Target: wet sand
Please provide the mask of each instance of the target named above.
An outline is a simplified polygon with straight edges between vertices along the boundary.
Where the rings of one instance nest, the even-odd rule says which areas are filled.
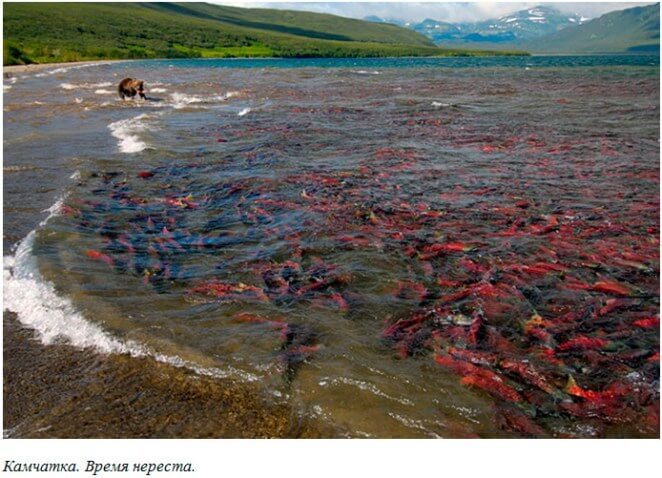
[[[155,362],[151,359],[136,359],[119,355],[103,355],[65,345],[42,346],[33,332],[21,326],[12,312],[4,312],[3,317],[4,349],[4,434],[10,438],[295,438],[333,437],[337,432],[319,426],[299,416],[287,405],[269,404],[256,387],[231,381],[202,377],[190,371]]]

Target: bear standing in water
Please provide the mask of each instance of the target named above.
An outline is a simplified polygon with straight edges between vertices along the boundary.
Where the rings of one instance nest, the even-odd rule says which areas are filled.
[[[142,80],[138,80],[130,78],[125,78],[119,83],[118,88],[118,92],[121,99],[125,99],[125,97],[133,98],[137,93],[143,100],[147,99],[144,93],[144,83]]]

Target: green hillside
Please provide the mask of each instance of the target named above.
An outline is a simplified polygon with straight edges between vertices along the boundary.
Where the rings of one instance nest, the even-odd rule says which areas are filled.
[[[659,34],[660,28],[659,3],[649,6],[632,8],[609,13],[579,26],[567,28],[555,33],[541,37],[524,45],[529,50],[537,52],[572,53],[614,53],[637,52],[659,52]]]
[[[175,14],[186,15],[191,17],[218,21],[228,25],[314,38],[344,41],[356,41],[427,46],[434,46],[433,42],[425,36],[411,30],[391,25],[380,25],[364,21],[331,15],[299,11],[229,7],[202,3],[152,3],[143,5],[153,10]]]
[[[237,8],[198,3],[4,3],[4,64],[41,63],[107,59],[224,57],[344,57],[478,55],[492,53],[436,48],[428,38],[413,31],[391,25],[383,25],[324,14],[278,10]]]

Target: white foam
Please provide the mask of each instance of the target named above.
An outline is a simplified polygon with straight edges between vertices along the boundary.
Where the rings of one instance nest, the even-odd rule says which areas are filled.
[[[82,64],[75,65],[66,67],[61,67],[51,70],[35,75],[37,77],[41,77],[47,75],[45,74],[52,75],[62,73],[64,73],[70,70],[74,70],[91,67],[104,65],[112,63],[112,61],[100,61],[98,62],[94,62]]]
[[[142,151],[148,147],[147,143],[141,140],[137,133],[149,130],[148,126],[144,120],[154,117],[145,113],[139,116],[114,122],[108,125],[112,135],[119,140],[118,146],[121,152],[126,153],[136,153]]]
[[[176,109],[180,109],[188,106],[192,104],[203,103],[212,103],[224,101],[238,94],[237,92],[231,92],[221,95],[204,96],[194,95],[190,95],[183,93],[175,92],[170,95],[172,99],[172,106]]]
[[[194,103],[198,103],[202,101],[201,97],[192,95],[188,95],[183,93],[176,93],[178,92],[170,94],[172,99],[174,108],[178,109],[183,108],[188,105]]]
[[[257,381],[258,376],[231,366],[225,368],[213,367],[203,367],[175,355],[164,355],[134,341],[124,341],[111,335],[100,326],[90,322],[76,309],[69,299],[58,295],[53,284],[44,280],[39,271],[36,257],[32,254],[37,230],[33,230],[19,243],[14,256],[3,256],[3,288],[4,308],[15,313],[22,324],[34,330],[43,345],[64,341],[78,348],[90,348],[102,354],[127,354],[133,357],[151,357],[158,361],[177,367],[189,368],[199,374],[216,378],[237,377],[246,381]],[[65,198],[62,198],[45,211],[51,214],[38,225],[42,227],[53,217],[60,213]],[[71,177],[76,178],[80,173],[76,171]]]
[[[364,381],[347,377],[338,377],[334,378],[328,377],[324,377],[319,383],[320,386],[325,387],[329,385],[334,385],[343,384],[356,387],[362,390],[387,399],[409,406],[414,406],[414,403],[409,399],[402,397],[400,398],[391,396],[383,392],[374,384]]]
[[[251,108],[243,108],[238,114],[239,117],[244,116],[250,112],[251,110]]]
[[[408,418],[393,412],[388,412],[388,415],[392,418],[398,421],[404,425],[409,428],[417,429],[422,431],[433,438],[437,438],[438,439],[442,438],[441,436],[428,429],[422,421]]]
[[[109,82],[102,82],[100,83],[83,83],[79,84],[67,83],[60,83],[60,88],[67,90],[80,89],[84,89],[101,88],[108,87],[113,84]]]
[[[74,308],[69,299],[58,296],[52,283],[43,280],[38,269],[36,258],[32,253],[36,233],[34,229],[19,243],[14,256],[3,256],[3,296],[5,309],[15,312],[20,322],[36,331],[43,344],[50,344],[59,339],[65,339],[79,347],[89,347],[104,353],[118,352],[123,353],[132,353],[132,348],[105,333],[100,327],[90,323],[79,313]],[[64,198],[61,198],[44,212],[50,212],[49,216],[41,222],[40,226],[44,225],[61,210]]]
[[[378,71],[372,71],[360,70],[355,72],[358,74],[367,75],[377,75],[382,74]]]
[[[201,375],[217,378],[238,377],[246,381],[257,381],[259,376],[229,366],[225,369],[217,367],[203,367],[174,355],[166,355],[158,353],[134,341],[123,341],[111,335],[101,327],[88,321],[81,313],[77,311],[69,299],[58,295],[52,283],[45,281],[39,273],[36,258],[32,253],[36,231],[32,231],[19,245],[14,256],[4,256],[3,261],[3,280],[4,308],[16,313],[19,321],[36,332],[42,344],[47,345],[61,341],[65,341],[78,348],[90,348],[102,354],[127,354],[134,357],[150,356],[156,360],[177,367],[190,369]],[[41,225],[45,224],[49,218],[57,214],[61,206],[61,200],[48,209],[52,213]]]
[[[199,374],[216,378],[238,377],[246,381],[257,381],[259,376],[229,366],[225,369],[217,367],[203,367],[174,355],[166,355],[158,353],[134,341],[123,341],[111,335],[101,327],[86,320],[68,299],[58,295],[52,283],[43,280],[38,270],[36,258],[32,253],[36,231],[32,231],[20,244],[14,256],[4,256],[3,261],[3,281],[4,307],[16,313],[20,322],[35,331],[42,344],[47,345],[63,341],[80,348],[90,348],[102,354],[127,354],[133,357],[151,356],[155,360],[181,368],[188,368]],[[59,201],[52,208],[51,218],[60,207]]]
[[[250,382],[256,381],[260,378],[258,376],[229,366],[225,369],[217,367],[202,367],[190,361],[185,360],[178,356],[160,354],[155,352],[151,352],[148,354],[158,361],[164,363],[180,368],[186,368],[195,371],[197,374],[217,378],[239,377],[245,381]]]
[[[32,231],[20,244],[14,257],[3,257],[3,281],[4,307],[16,313],[20,322],[36,331],[43,344],[52,344],[58,339],[65,339],[79,347],[89,347],[103,353],[129,353],[130,349],[124,344],[105,333],[101,328],[85,320],[74,308],[70,301],[57,295],[53,285],[42,280],[37,268],[36,258],[31,254],[36,231]]]
[[[45,220],[41,221],[39,225],[43,226],[54,216],[58,215],[64,203],[64,197],[59,199],[52,205],[47,209],[40,211],[43,213],[48,212],[49,216]]]
[[[7,84],[3,84],[3,93],[9,91],[12,87],[12,85],[16,83],[17,79],[16,77],[11,77],[10,79],[9,77],[6,81]]]
[[[450,104],[441,102],[433,101],[431,104],[432,106],[437,107],[447,107],[451,106]]]
[[[162,93],[167,92],[167,89],[163,88],[152,88],[148,91],[155,93]]]
[[[46,74],[51,75],[59,74],[61,73],[65,73],[70,70],[73,69],[77,69],[82,68],[88,66],[88,65],[76,65],[78,66],[63,67],[59,67],[55,69],[47,71]]]
[[[94,91],[95,94],[102,95],[109,94],[113,94],[113,92],[109,90],[103,89],[98,89]]]
[[[81,98],[76,97],[75,100],[76,103],[79,104],[83,102],[83,99]]]

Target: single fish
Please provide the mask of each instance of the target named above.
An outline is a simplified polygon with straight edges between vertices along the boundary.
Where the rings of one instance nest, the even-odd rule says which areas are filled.
[[[109,256],[105,254],[95,250],[87,250],[86,253],[87,257],[91,259],[100,261],[112,267],[114,263],[113,259]]]

